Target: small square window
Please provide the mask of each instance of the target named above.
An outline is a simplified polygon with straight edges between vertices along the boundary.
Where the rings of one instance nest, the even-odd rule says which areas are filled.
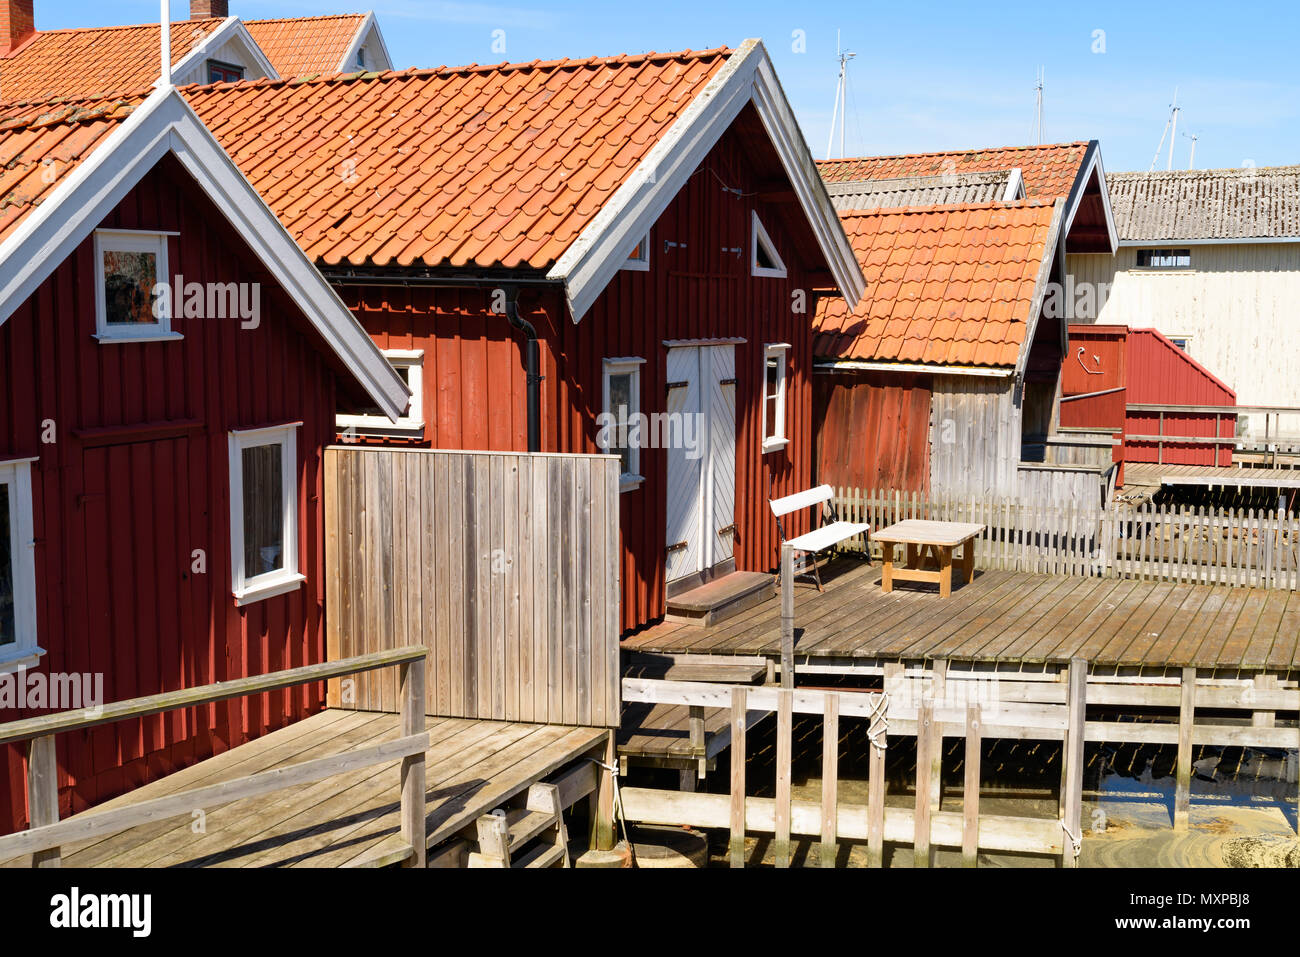
[[[0,462],[0,668],[20,667],[41,651],[37,648],[35,566],[32,544],[34,538],[32,497],[29,460]]]
[[[271,428],[230,433],[230,480],[232,567],[232,589],[237,604],[244,605],[297,589],[306,578],[298,570],[297,517],[298,513],[296,435],[299,424]]]
[[[336,426],[343,435],[385,435],[420,436],[424,430],[422,376],[424,352],[420,350],[384,350],[383,355],[406,384],[411,394],[411,400],[402,416],[395,422],[377,408],[369,408],[358,414],[339,414],[336,418]]]
[[[786,432],[786,393],[788,344],[770,344],[765,347],[764,355],[763,430],[763,452],[769,452],[784,448],[789,444]]]
[[[621,462],[620,490],[625,491],[639,486],[644,481],[640,471],[640,443],[638,422],[641,410],[641,369],[644,359],[634,358],[604,359],[603,408],[597,444],[607,452],[618,455]]]
[[[647,233],[629,255],[622,268],[635,271],[649,271],[650,266],[649,259],[649,234]]]
[[[214,61],[208,61],[208,83],[237,82],[243,80],[245,75],[244,68],[236,65],[227,64]]]
[[[96,337],[101,341],[151,341],[182,338],[171,331],[171,296],[162,289],[168,285],[168,233],[97,231],[94,238],[97,268],[96,297]]]

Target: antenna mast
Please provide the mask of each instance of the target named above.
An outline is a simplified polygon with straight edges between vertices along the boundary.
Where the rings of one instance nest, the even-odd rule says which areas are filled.
[[[1036,143],[1040,145],[1043,143],[1044,125],[1044,115],[1043,102],[1045,79],[1045,67],[1040,67],[1037,73],[1035,123],[1035,133]]]
[[[837,58],[839,62],[839,70],[834,108],[832,115],[826,155],[828,159],[832,158],[832,151],[834,142],[836,117],[839,116],[840,159],[845,156],[845,125],[847,110],[846,94],[847,90],[847,62],[857,54],[842,50],[840,43],[840,31],[837,30]]]

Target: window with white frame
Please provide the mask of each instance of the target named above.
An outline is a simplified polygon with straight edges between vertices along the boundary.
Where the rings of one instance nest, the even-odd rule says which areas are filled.
[[[778,343],[765,346],[764,354],[763,429],[763,452],[772,451],[786,447],[789,442],[786,432],[786,412],[787,356],[790,344]]]
[[[33,515],[29,459],[0,461],[0,666],[15,667],[40,653],[36,640],[36,607]]]
[[[1136,255],[1136,267],[1142,269],[1191,269],[1191,249],[1138,249]]]
[[[647,233],[632,251],[623,265],[622,269],[637,271],[649,271],[649,234]]]
[[[384,350],[383,354],[395,371],[403,380],[412,396],[403,414],[394,422],[376,408],[366,410],[358,414],[339,414],[336,418],[336,426],[342,432],[395,435],[419,434],[424,430],[422,375],[424,350]]]
[[[299,573],[297,521],[298,510],[296,438],[301,423],[229,433],[232,566],[232,589],[237,604],[244,605],[297,589],[306,578]]]
[[[172,306],[170,294],[158,295],[159,285],[168,286],[168,233],[100,230],[94,236],[96,275],[96,338],[103,342],[126,341],[156,341],[182,338],[171,330]]]
[[[752,212],[751,275],[781,278],[788,276],[786,267],[758,216],[757,212]]]
[[[640,469],[640,439],[638,423],[641,410],[641,370],[644,360],[636,357],[604,359],[603,390],[603,414],[597,443],[607,452],[619,455],[621,462],[620,490],[627,490],[639,486],[643,481]]]

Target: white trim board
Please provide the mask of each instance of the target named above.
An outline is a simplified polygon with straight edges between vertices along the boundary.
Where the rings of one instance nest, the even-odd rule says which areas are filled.
[[[377,16],[370,10],[346,50],[337,68],[339,73],[357,73],[355,66],[357,51],[367,44],[373,35],[379,53],[383,55],[383,63],[367,64],[365,68],[366,72],[380,72],[392,69],[392,60],[378,24]]]
[[[661,138],[549,271],[549,279],[565,281],[569,309],[575,324],[587,312],[623,264],[628,249],[652,227],[746,104],[753,103],[785,170],[840,291],[852,311],[865,291],[865,280],[761,40],[746,39]]]
[[[363,328],[176,89],[167,87],[157,89],[88,157],[75,167],[38,208],[34,209],[0,245],[0,326],[4,323],[107,217],[122,199],[168,152],[174,155],[297,306],[343,364],[381,409],[396,419],[410,402],[407,388]]]
[[[226,43],[234,41],[244,48],[254,69],[261,70],[266,78],[280,79],[277,70],[238,17],[228,16],[221,26],[197,45],[181,60],[173,65],[171,72],[173,78],[182,78],[200,66]],[[208,78],[205,73],[198,83],[206,85]],[[177,32],[173,24],[173,35]],[[157,83],[162,85],[161,76]],[[252,80],[257,77],[245,77]]]
[[[1098,142],[1094,140],[1089,143],[1081,172],[1077,177],[1068,198],[1068,210],[1060,236],[1067,237],[1074,221],[1093,170],[1097,173],[1099,190],[1102,200],[1110,250],[1112,255],[1116,252],[1119,242]]]

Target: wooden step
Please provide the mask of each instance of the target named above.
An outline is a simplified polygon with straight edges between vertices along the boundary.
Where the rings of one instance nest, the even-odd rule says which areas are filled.
[[[634,652],[627,656],[625,676],[676,681],[743,684],[756,684],[765,681],[768,675],[768,660],[761,657],[730,655],[695,655],[687,654],[665,655]]]
[[[530,851],[526,852],[512,862],[512,868],[540,868],[551,867],[561,862],[567,853],[567,849],[563,846],[539,843]]]
[[[668,599],[666,620],[706,627],[711,627],[775,596],[775,582],[772,574],[755,572],[733,572]]]
[[[547,829],[555,827],[555,816],[545,811],[535,811],[522,808],[507,811],[507,819],[509,823],[509,846],[513,852]]]

